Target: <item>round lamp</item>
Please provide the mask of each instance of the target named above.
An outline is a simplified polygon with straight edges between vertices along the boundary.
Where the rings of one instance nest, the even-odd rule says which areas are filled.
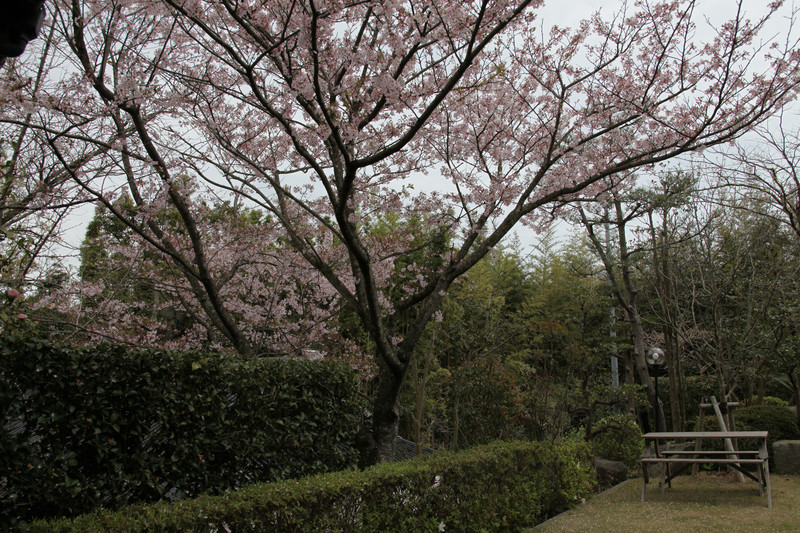
[[[647,364],[651,366],[660,367],[664,365],[666,361],[664,352],[661,348],[655,347],[651,347],[646,354],[646,358]]]

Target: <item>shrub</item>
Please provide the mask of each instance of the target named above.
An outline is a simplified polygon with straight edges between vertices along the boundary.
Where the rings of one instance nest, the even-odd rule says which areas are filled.
[[[440,452],[401,463],[381,464],[361,472],[349,471],[307,477],[299,480],[254,485],[239,491],[171,503],[163,502],[148,506],[138,505],[116,512],[103,511],[75,519],[32,523],[23,529],[30,531],[130,532],[143,531],[269,531],[292,532],[323,531],[355,532],[415,531],[475,532],[480,531],[517,531],[517,527],[533,525],[587,498],[593,489],[592,461],[586,444],[578,439],[547,444],[532,442],[500,442],[459,452]]]
[[[772,443],[777,440],[790,439],[800,439],[800,431],[796,419],[791,410],[784,406],[763,404],[744,407],[735,411],[737,430],[766,430],[770,433],[768,440],[771,448]]]
[[[787,439],[791,440],[800,439],[800,430],[795,417],[791,410],[784,406],[770,405],[752,405],[738,408],[734,412],[737,431],[768,431],[768,448],[771,466],[773,466],[773,443],[778,440]],[[710,431],[719,430],[719,426],[715,417],[708,416],[705,421],[705,430]],[[741,441],[740,448],[748,447],[753,449],[758,445],[754,442]],[[721,441],[716,447],[723,450]]]
[[[481,359],[465,363],[452,371],[450,381],[450,419],[459,421],[452,431],[459,433],[454,439],[460,448],[486,443],[494,439],[510,439],[518,437],[521,431],[518,422],[519,417],[522,412],[522,399],[516,386],[513,374],[498,361],[487,359]]]
[[[103,507],[116,508],[133,502],[177,499],[239,487],[258,481],[269,481],[346,468],[357,462],[352,442],[362,413],[352,372],[337,363],[266,360],[192,352],[132,351],[117,346],[77,349],[53,346],[40,341],[8,337],[0,341],[0,413],[3,417],[0,435],[0,529],[16,521],[49,516],[71,516]]]
[[[644,446],[641,429],[632,416],[619,413],[602,419],[593,427],[591,442],[594,455],[610,460],[623,462],[630,468],[635,468]]]
[[[761,405],[788,406],[789,406],[789,402],[783,399],[777,397],[771,396],[764,396],[759,403]],[[755,401],[758,401],[758,398],[754,398]]]
[[[695,422],[699,416],[701,403],[706,403],[705,399],[711,396],[715,396],[720,397],[718,384],[715,376],[707,374],[701,375],[687,376],[685,381],[686,385],[685,396],[684,395],[687,421]],[[663,399],[665,409],[670,407],[669,397],[669,387],[665,387],[661,390],[666,390],[666,395]]]

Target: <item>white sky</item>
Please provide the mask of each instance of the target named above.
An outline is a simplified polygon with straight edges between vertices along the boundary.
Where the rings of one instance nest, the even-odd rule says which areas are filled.
[[[560,26],[572,26],[599,10],[605,15],[609,15],[619,10],[625,3],[619,0],[570,0],[566,2],[554,0],[545,0],[545,6],[538,11],[540,20],[547,25],[556,24]],[[734,0],[696,0],[695,13],[709,18],[712,23],[717,24],[734,16],[736,12],[738,2]],[[753,19],[766,12],[768,0],[742,0],[743,11],[747,16]],[[781,13],[785,15],[789,13],[791,6],[786,5],[781,8]],[[702,19],[696,17],[698,30],[702,30],[700,22]],[[628,2],[630,11],[633,0]]]

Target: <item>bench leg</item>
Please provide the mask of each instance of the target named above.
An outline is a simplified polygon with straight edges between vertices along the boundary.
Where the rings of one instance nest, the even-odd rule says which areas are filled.
[[[646,476],[642,475],[641,494],[641,502],[645,502],[645,493],[647,481]]]
[[[760,496],[764,496],[764,487],[765,483],[763,473],[763,464],[759,464],[757,468],[758,480],[760,495]]]
[[[769,469],[769,465],[768,460],[764,460],[764,475],[767,494],[768,504],[768,508],[771,509],[772,507],[771,489],[770,482]]]

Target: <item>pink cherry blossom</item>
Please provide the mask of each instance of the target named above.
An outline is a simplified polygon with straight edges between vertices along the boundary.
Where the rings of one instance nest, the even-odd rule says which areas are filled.
[[[1,107],[3,120],[35,130],[43,161],[124,223],[124,235],[107,241],[110,264],[149,287],[152,302],[135,294],[116,299],[108,289],[79,300],[80,283],[59,300],[79,320],[103,326],[97,334],[150,343],[214,346],[257,354],[324,346],[347,353],[355,343],[337,342],[336,317],[346,309],[366,332],[382,386],[373,416],[380,454],[389,453],[398,390],[416,345],[451,285],[521,223],[542,229],[570,203],[629,186],[626,175],[682,155],[733,140],[795,98],[800,80],[800,48],[795,35],[782,36],[777,47],[762,43],[763,20],[746,21],[737,13],[704,43],[696,38],[693,1],[638,2],[612,17],[593,16],[576,27],[543,31],[535,19],[540,0],[413,0],[222,2],[206,0],[145,0],[118,3],[113,10],[99,0],[58,0],[60,8],[48,62],[62,66],[57,73],[15,91],[14,106]],[[173,309],[187,314],[186,327],[175,336],[165,318]],[[418,193],[413,187],[419,177],[434,180],[436,192]],[[17,84],[35,76],[24,66],[13,73]],[[781,6],[775,2],[764,9],[765,18]]]

